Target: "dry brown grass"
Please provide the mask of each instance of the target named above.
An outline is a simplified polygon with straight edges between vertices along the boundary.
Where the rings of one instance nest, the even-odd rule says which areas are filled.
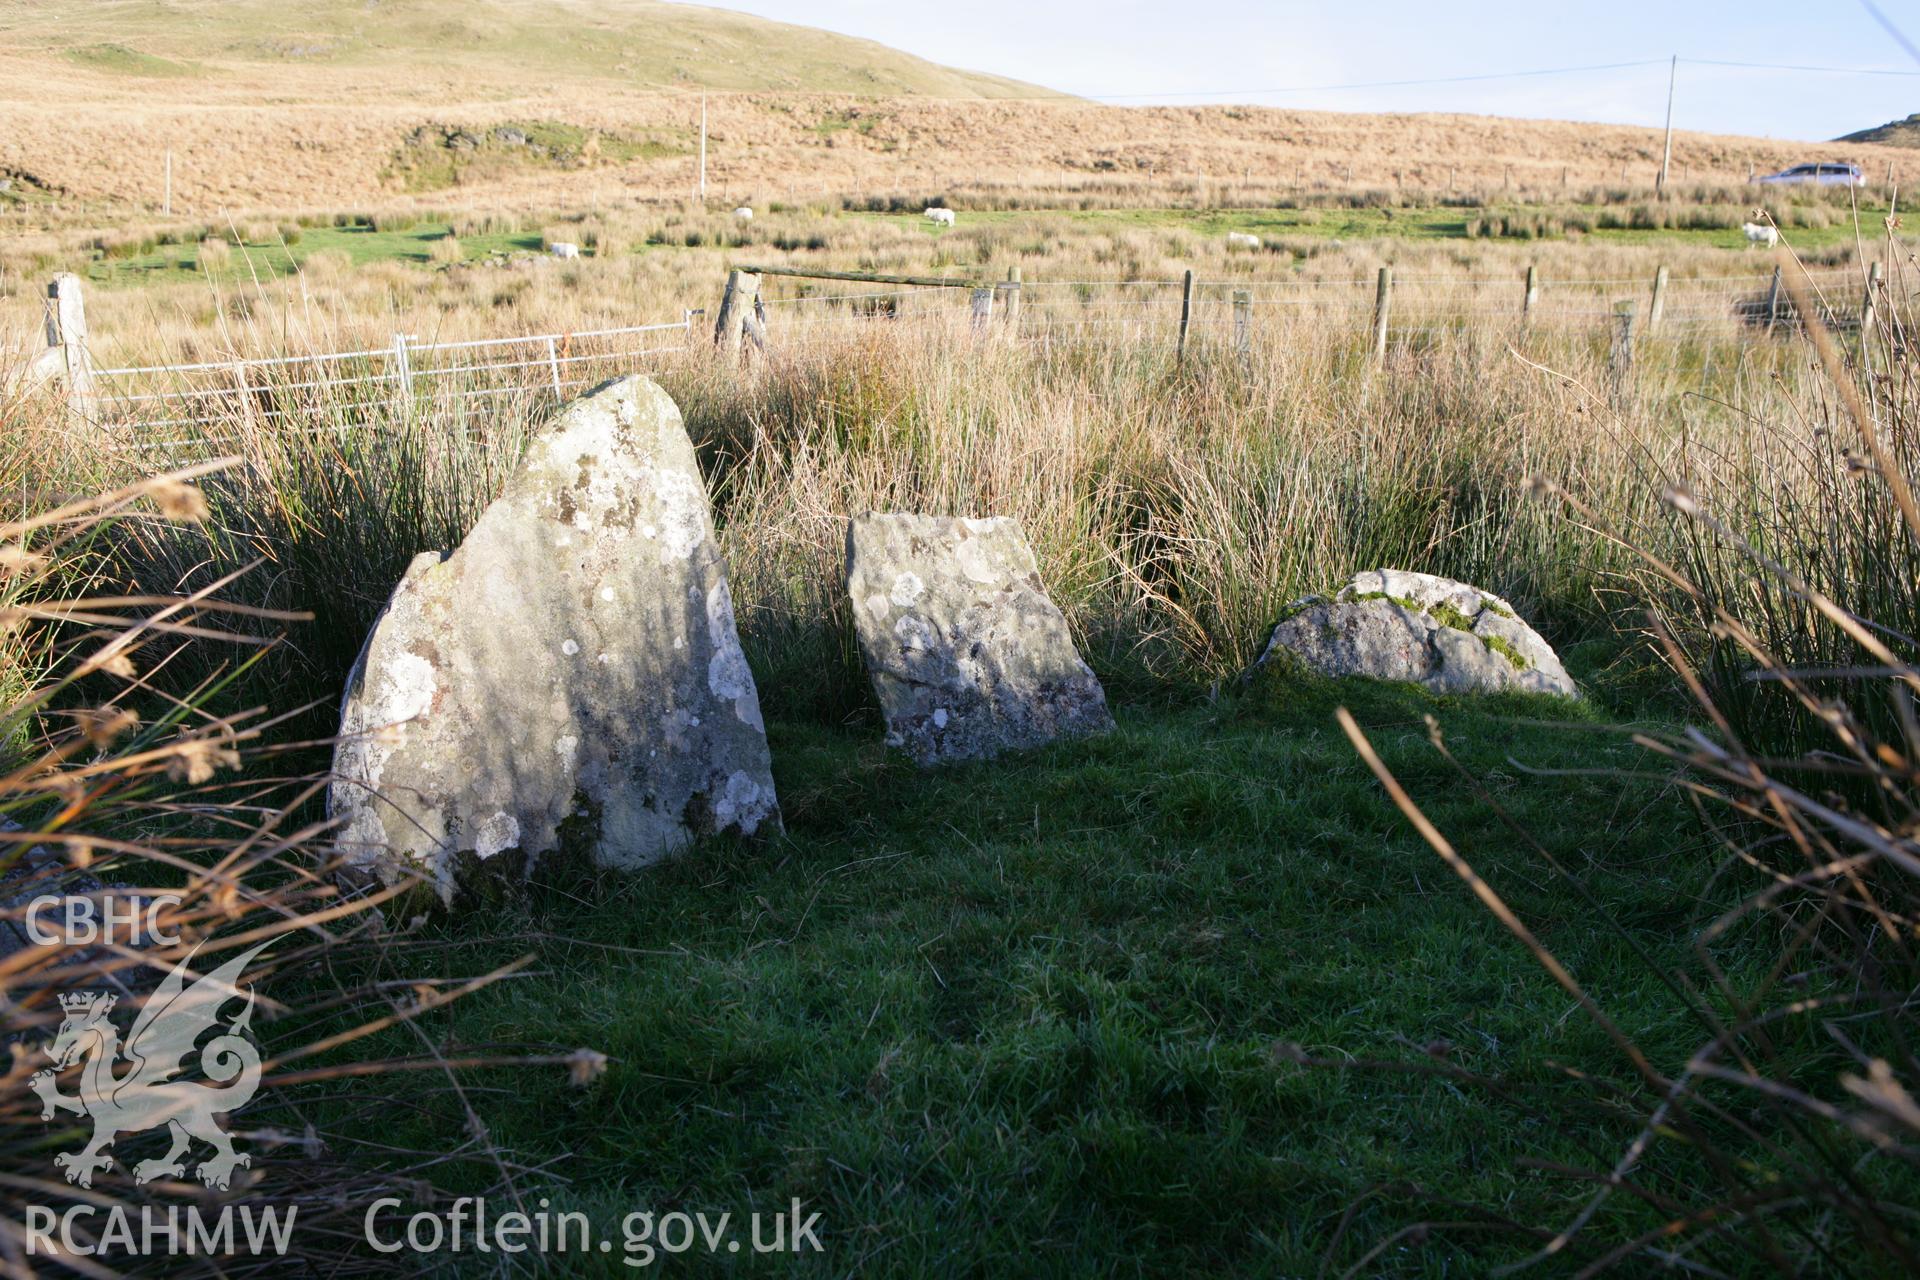
[[[771,91],[709,95],[709,185],[715,199],[730,203],[974,192],[979,199],[1033,198],[1071,205],[1268,204],[1306,192],[1493,190],[1542,197],[1607,183],[1650,190],[1661,156],[1655,129],[1454,115],[1369,115],[1226,106],[1121,108],[1079,102],[896,100]],[[216,80],[137,81],[0,54],[0,99],[13,125],[0,139],[0,165],[16,166],[64,189],[72,202],[156,207],[160,198],[162,152],[173,151],[175,208],[206,217],[222,210],[322,208],[403,197],[387,171],[406,134],[425,123],[477,128],[533,119],[677,141],[680,153],[600,164],[565,176],[567,203],[583,207],[626,201],[681,202],[694,187],[698,96],[598,84],[589,95],[527,85],[503,98],[498,87],[452,82],[431,96],[385,72],[325,65],[236,70]],[[1743,184],[1751,166],[1765,172],[1835,147],[1683,132],[1675,140],[1676,182]],[[532,169],[458,191],[458,199],[537,211],[554,205],[554,174]],[[1888,163],[1911,165],[1911,151],[1850,143],[1843,150],[1880,179]],[[441,192],[403,198],[430,205],[449,199]]]

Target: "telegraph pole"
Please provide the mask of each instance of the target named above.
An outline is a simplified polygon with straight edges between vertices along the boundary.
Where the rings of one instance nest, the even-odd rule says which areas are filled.
[[[698,198],[703,204],[706,198],[706,187],[707,114],[706,97],[703,93],[701,99],[699,155]]]
[[[1670,65],[1669,94],[1666,115],[1664,151],[1658,186],[1658,194],[1662,196],[1666,195],[1672,151],[1674,90],[1677,73],[1677,55],[1673,55]]]

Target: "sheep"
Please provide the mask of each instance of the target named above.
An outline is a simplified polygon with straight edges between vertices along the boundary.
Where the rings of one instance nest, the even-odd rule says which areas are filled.
[[[740,222],[750,222],[754,216],[754,210],[750,207],[743,206],[737,208],[733,211],[733,215],[736,220]]]
[[[569,242],[552,242],[549,246],[549,251],[554,257],[562,259],[577,259],[580,255],[580,249],[577,244]]]
[[[1226,242],[1229,249],[1238,248],[1243,248],[1256,250],[1262,247],[1262,239],[1256,235],[1240,232],[1228,232],[1226,236]]]
[[[942,207],[928,207],[924,212],[924,217],[933,224],[951,227],[955,225],[955,214],[953,210]]]
[[[1750,244],[1764,244],[1770,248],[1777,244],[1778,232],[1776,226],[1750,223],[1743,223],[1742,228]]]

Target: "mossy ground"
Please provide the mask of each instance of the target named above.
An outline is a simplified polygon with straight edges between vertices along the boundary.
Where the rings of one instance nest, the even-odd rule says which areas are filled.
[[[1333,721],[1345,704],[1443,832],[1657,1061],[1676,1066],[1703,1036],[1665,985],[1632,954],[1629,933],[1663,966],[1687,967],[1689,938],[1706,913],[1713,862],[1678,796],[1656,777],[1534,776],[1521,767],[1627,771],[1648,763],[1620,722],[1647,712],[1614,699],[1438,698],[1410,688],[1278,674],[1208,701],[1118,708],[1118,732],[996,762],[922,772],[883,751],[866,729],[777,721],[770,729],[788,831],[764,844],[714,842],[647,876],[549,880],[523,904],[436,921],[422,940],[476,964],[497,964],[503,937],[539,952],[534,973],[463,1002],[444,1018],[446,1043],[590,1046],[612,1056],[607,1074],[583,1089],[506,1072],[481,1080],[490,1139],[569,1180],[554,1205],[585,1210],[609,1234],[631,1210],[774,1211],[796,1197],[821,1214],[825,1254],[798,1261],[811,1274],[1311,1274],[1329,1250],[1350,1265],[1369,1244],[1421,1218],[1457,1216],[1439,1198],[1492,1206],[1528,1225],[1562,1220],[1591,1190],[1524,1161],[1605,1168],[1632,1134],[1625,1110],[1612,1115],[1554,1064],[1615,1062],[1605,1038],[1394,812]],[[1446,1231],[1373,1262],[1368,1275],[1479,1275],[1521,1247],[1510,1233]],[[369,1159],[394,1146],[451,1151],[471,1136],[443,1106],[345,1116]],[[1623,935],[1516,838],[1427,743],[1424,716],[1436,716],[1460,757],[1626,930]],[[1297,1066],[1289,1044],[1318,1058],[1435,1063],[1514,1080],[1562,1112],[1529,1111],[1437,1074]],[[483,1159],[438,1171],[443,1186],[472,1192],[498,1175]],[[554,1271],[623,1274],[617,1253],[545,1260]],[[754,1260],[693,1252],[671,1260],[684,1271],[736,1272]],[[1603,1215],[1614,1231],[1652,1224],[1650,1213],[1617,1196]],[[1691,1159],[1682,1145],[1656,1144],[1648,1171]],[[1741,975],[1767,957],[1735,950],[1718,958]]]

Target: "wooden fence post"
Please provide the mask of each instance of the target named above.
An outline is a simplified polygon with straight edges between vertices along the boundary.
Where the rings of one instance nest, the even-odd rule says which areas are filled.
[[[715,327],[715,342],[729,353],[738,351],[758,294],[760,281],[759,276],[737,269],[729,271]]]
[[[1669,279],[1669,268],[1664,264],[1657,267],[1653,283],[1647,327],[1650,334],[1659,327],[1663,317],[1666,292]]]
[[[1782,284],[1782,268],[1777,264],[1773,271],[1767,299],[1767,329],[1770,334],[1777,325]]]
[[[1373,360],[1377,363],[1384,362],[1387,347],[1389,315],[1392,284],[1392,272],[1390,267],[1382,266],[1378,273],[1375,303],[1372,324],[1371,351]]]
[[[1615,303],[1615,324],[1609,362],[1609,369],[1612,389],[1611,400],[1615,410],[1624,409],[1629,399],[1631,374],[1634,355],[1634,326],[1637,303],[1627,300]]]
[[[1523,330],[1530,325],[1531,314],[1537,302],[1539,289],[1537,266],[1529,263],[1526,273],[1521,322],[1521,326]]]
[[[1233,291],[1232,295],[1234,347],[1243,364],[1250,360],[1250,337],[1252,292],[1244,289]]]
[[[49,348],[59,348],[66,375],[69,410],[78,419],[90,421],[96,416],[97,400],[80,277],[71,273],[60,273],[49,283],[46,334]]]
[[[1009,266],[1007,274],[1007,282],[1002,286],[1003,296],[1003,323],[1011,330],[1017,331],[1022,289],[1022,268],[1018,265]]]
[[[1191,319],[1195,280],[1193,269],[1184,271],[1177,348],[1177,362],[1184,363],[1185,354]]]
[[[977,336],[985,334],[991,319],[994,289],[986,287],[971,289],[970,298],[971,324],[973,333]]]

